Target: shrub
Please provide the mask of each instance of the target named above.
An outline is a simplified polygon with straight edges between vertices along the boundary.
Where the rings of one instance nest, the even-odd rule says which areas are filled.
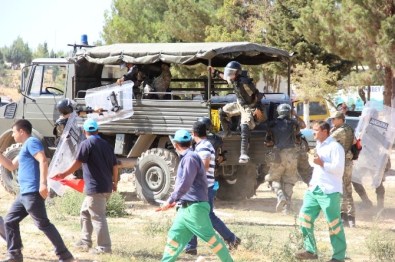
[[[368,247],[370,257],[375,261],[395,261],[395,239],[381,230],[376,226],[374,226],[369,236],[367,237],[366,241],[367,249]]]
[[[107,216],[112,217],[121,217],[127,215],[126,208],[125,200],[123,196],[119,193],[117,192],[113,192],[107,204]]]
[[[64,215],[79,216],[82,203],[85,195],[73,190],[69,190],[62,197],[58,197],[54,198],[54,202],[59,212]],[[126,209],[125,201],[121,194],[115,191],[111,196],[107,204],[107,217],[121,217],[127,214]]]

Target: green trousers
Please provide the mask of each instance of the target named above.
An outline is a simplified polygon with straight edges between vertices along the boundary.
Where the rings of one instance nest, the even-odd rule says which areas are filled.
[[[304,246],[305,250],[317,255],[317,248],[314,233],[314,223],[321,210],[323,212],[329,227],[330,240],[333,250],[333,258],[341,261],[345,259],[346,245],[345,235],[340,213],[340,203],[342,197],[340,193],[325,194],[318,186],[312,191],[307,190],[304,196],[303,205],[300,211],[299,218],[301,229],[304,239]]]
[[[195,203],[187,207],[183,207],[178,209],[176,217],[168,233],[168,237],[163,256],[161,261],[176,261],[177,257],[184,249],[186,245],[194,234],[207,243],[212,251],[214,253],[219,257],[221,261],[233,262],[233,260],[229,253],[229,251],[224,242],[214,231],[209,215],[210,207],[208,202],[198,202],[200,203]]]

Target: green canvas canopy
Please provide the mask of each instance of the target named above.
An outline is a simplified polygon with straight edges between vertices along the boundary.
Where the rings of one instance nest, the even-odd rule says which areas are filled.
[[[287,62],[291,55],[286,51],[253,43],[245,42],[208,42],[206,43],[127,43],[99,46],[84,50],[79,55],[79,59],[85,59],[91,63],[100,64],[119,64],[123,62],[127,62],[137,64],[152,64],[158,62],[191,65],[201,63],[207,65],[211,63],[212,66],[224,67],[229,61],[235,60],[245,65],[256,65],[263,64],[268,62],[281,61]]]

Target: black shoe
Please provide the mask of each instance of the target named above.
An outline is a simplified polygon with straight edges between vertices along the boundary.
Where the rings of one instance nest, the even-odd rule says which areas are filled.
[[[241,243],[241,239],[237,237],[235,237],[235,240],[231,242],[232,241],[226,241],[228,245],[228,249],[231,250],[236,250],[240,244]]]
[[[196,254],[197,256],[197,249],[196,248],[193,248],[185,250],[185,253],[191,255],[195,256]]]

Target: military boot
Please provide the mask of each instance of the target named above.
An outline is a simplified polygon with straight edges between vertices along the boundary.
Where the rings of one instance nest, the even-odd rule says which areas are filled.
[[[284,183],[283,186],[284,194],[286,198],[286,203],[283,208],[282,213],[286,215],[290,214],[293,212],[292,208],[292,204],[291,200],[293,193],[293,189],[294,185],[289,183]]]
[[[354,216],[348,215],[348,223],[350,228],[352,228],[356,227],[355,217]]]
[[[380,210],[384,209],[384,201],[385,189],[383,185],[383,183],[381,183],[379,187],[376,188],[377,202],[377,208]]]
[[[250,130],[247,124],[242,124],[241,127],[241,148],[239,160],[239,163],[244,164],[249,162],[249,158],[248,153],[249,142]]]
[[[343,227],[350,227],[348,219],[348,215],[346,213],[342,212],[341,214],[341,218],[343,225]]]
[[[362,201],[362,207],[368,209],[372,208],[373,207],[373,203],[372,202],[369,198],[364,187],[360,183],[352,182],[353,187],[354,189],[360,197]]]
[[[283,191],[280,183],[275,181],[272,182],[272,187],[275,193],[276,193],[277,199],[276,212],[280,212],[285,208],[283,207],[287,204],[287,200],[285,195]]]
[[[377,197],[377,208],[380,210],[384,209],[384,198],[381,198]]]

